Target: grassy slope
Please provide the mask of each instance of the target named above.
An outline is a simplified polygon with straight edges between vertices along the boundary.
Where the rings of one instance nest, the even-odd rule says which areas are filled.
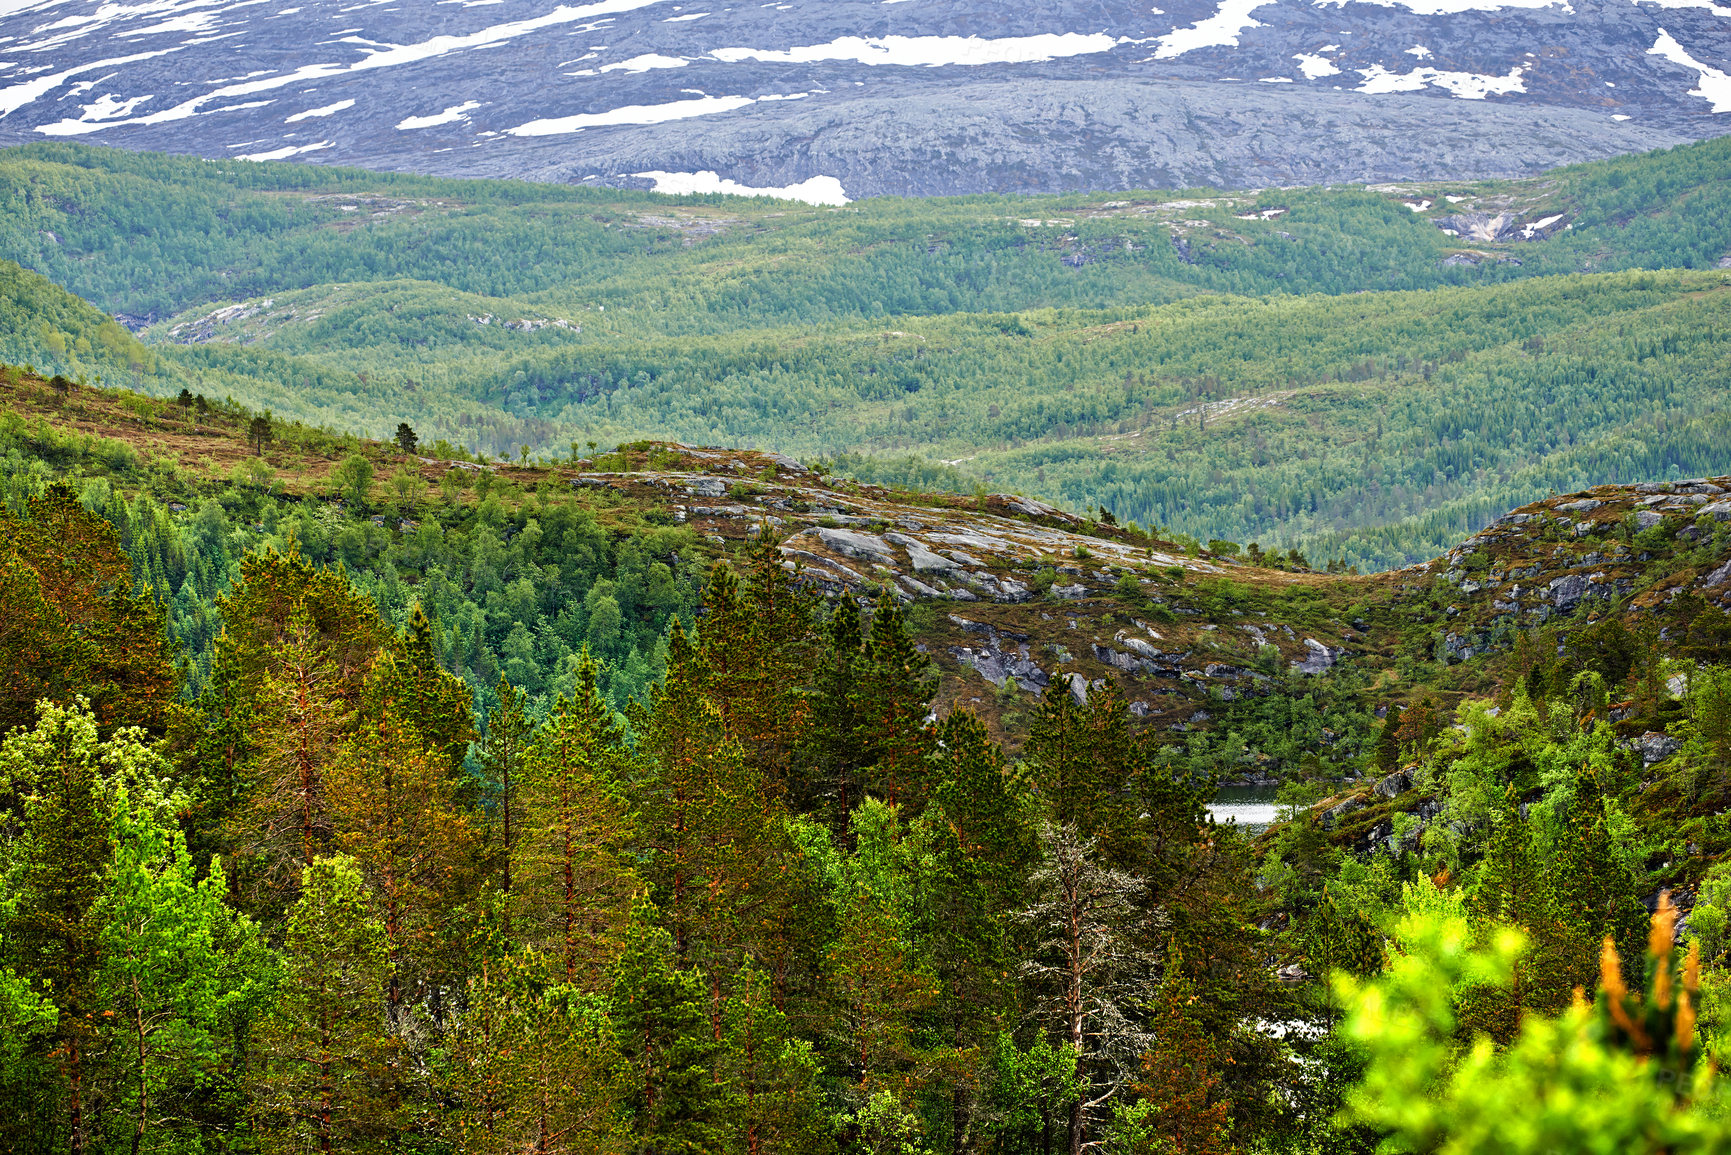
[[[1656,265],[1710,267],[1731,243],[1723,141],[1700,146],[1561,171],[1536,181],[1466,186],[1281,191],[1256,197],[1092,196],[863,202],[845,209],[369,174],[283,165],[212,164],[54,145],[0,152],[0,255],[14,256],[111,309],[172,315],[151,333],[162,358],[155,372],[114,375],[154,392],[185,383],[305,419],[384,433],[399,419],[493,453],[653,435],[817,453],[916,454],[918,466],[860,463],[862,473],[970,487],[975,478],[1207,537],[1258,538],[1375,566],[1427,557],[1508,504],[1592,480],[1731,469],[1709,382],[1724,375],[1717,278],[1556,282],[1532,274]],[[1462,247],[1428,219],[1463,206],[1566,219],[1543,241]],[[1458,290],[1339,298],[1356,289]],[[204,302],[247,301],[212,321]],[[1442,265],[1456,251],[1472,251],[1479,265]],[[7,343],[0,353],[36,360],[33,347]],[[1265,207],[1287,210],[1271,220],[1237,219]],[[1656,354],[1641,334],[1669,333]]]

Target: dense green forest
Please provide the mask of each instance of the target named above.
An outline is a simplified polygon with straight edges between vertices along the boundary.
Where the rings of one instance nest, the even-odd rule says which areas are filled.
[[[185,387],[314,423],[384,435],[399,421],[491,456],[572,455],[644,436],[778,448],[890,483],[1015,489],[1199,537],[1257,540],[1376,569],[1427,558],[1510,505],[1593,481],[1702,474],[1730,469],[1715,382],[1725,375],[1721,256],[1731,249],[1723,140],[1496,184],[1181,194],[867,201],[832,210],[777,202],[381,175],[308,166],[205,162],[57,144],[0,152],[0,253],[105,309],[153,320],[143,351],[24,273],[5,274],[14,304],[0,320],[0,356],[168,396]],[[1472,244],[1437,227],[1441,216],[1474,206],[1549,225],[1531,238]]]
[[[0,433],[0,1102],[0,1150],[23,1152],[543,1152],[1130,1153],[1722,1151],[1731,1128],[1717,1069],[1731,1054],[1731,671],[1731,622],[1705,573],[1731,557],[1731,527],[1708,508],[1588,543],[1681,588],[1642,611],[1590,599],[1462,663],[1432,657],[1436,630],[1465,627],[1456,589],[1397,575],[1297,579],[1273,568],[1180,578],[1172,601],[1217,623],[1300,613],[1348,618],[1374,644],[1326,674],[1271,677],[1196,733],[1137,726],[1124,685],[1052,680],[1006,747],[979,713],[937,699],[925,604],[813,596],[765,535],[719,543],[552,470],[444,470],[451,488],[405,483],[408,452],[188,396],[170,403],[7,374],[16,402]],[[1284,821],[1260,837],[1209,821],[1204,805],[1241,744],[1277,750],[1276,732],[1322,720],[1333,754],[1287,765]],[[1554,547],[1541,528],[1457,564],[1480,576]],[[1064,607],[1051,597],[999,608],[1032,628]],[[197,469],[168,453],[176,421],[206,449]],[[1110,623],[1130,602],[1074,604]]]

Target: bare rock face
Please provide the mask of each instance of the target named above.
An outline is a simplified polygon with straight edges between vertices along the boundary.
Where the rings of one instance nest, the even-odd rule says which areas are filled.
[[[512,177],[694,191],[763,191],[831,204],[862,195],[1054,191],[1185,186],[1258,187],[1324,182],[1508,176],[1722,133],[1731,107],[1713,81],[1731,66],[1731,28],[1717,6],[1579,0],[1574,4],[1313,3],[1308,0],[1173,0],[1163,7],[1123,0],[1014,6],[976,0],[888,5],[869,0],[701,8],[659,0],[564,4],[551,0],[371,6],[312,0],[293,6],[212,6],[200,0],[125,5],[72,0],[9,5],[0,16],[0,142],[64,139],[226,158],[299,160],[451,175]],[[1564,227],[1462,209],[1452,229],[1466,240],[1533,239],[1533,229]]]
[[[1340,652],[1313,638],[1307,638],[1303,640],[1307,651],[1303,658],[1290,664],[1294,671],[1304,674],[1320,674],[1332,668]]]

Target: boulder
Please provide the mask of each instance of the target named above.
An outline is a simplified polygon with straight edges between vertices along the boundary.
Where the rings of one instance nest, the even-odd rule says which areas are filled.
[[[1588,591],[1588,578],[1579,574],[1568,574],[1552,580],[1548,587],[1556,607],[1561,611],[1567,611],[1579,603]]]
[[[1367,803],[1361,797],[1353,796],[1343,801],[1325,812],[1322,817],[1323,824],[1326,829],[1331,829],[1343,818],[1357,811],[1366,807]]]
[[[950,573],[958,571],[961,567],[949,559],[935,553],[918,540],[905,534],[892,532],[884,534],[884,540],[890,544],[902,547],[908,554],[911,563],[915,571],[921,573]]]
[[[1290,663],[1290,669],[1305,674],[1319,674],[1331,669],[1342,651],[1333,649],[1313,638],[1307,638],[1303,640],[1306,652],[1302,659]]]
[[[1708,515],[1720,522],[1731,521],[1731,501],[1720,501],[1705,506],[1699,511],[1701,515]]]
[[[715,498],[724,496],[728,489],[727,483],[719,478],[700,478],[685,482],[684,487],[689,495]]]
[[[1662,732],[1648,731],[1632,742],[1634,750],[1640,754],[1644,766],[1650,766],[1671,756],[1681,747],[1681,742]]]
[[[1411,780],[1410,775],[1403,771],[1397,771],[1384,777],[1377,782],[1373,792],[1379,797],[1386,799],[1393,799],[1411,788]]]
[[[1088,695],[1088,681],[1082,673],[1070,673],[1068,677],[1070,693],[1076,705],[1085,707]]]
[[[888,543],[882,538],[875,535],[853,531],[820,527],[813,530],[826,547],[846,557],[875,562],[888,566],[894,565],[894,558]]]

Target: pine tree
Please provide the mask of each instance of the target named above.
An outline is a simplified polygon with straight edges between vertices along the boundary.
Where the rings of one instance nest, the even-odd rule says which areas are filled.
[[[620,853],[628,832],[626,814],[614,791],[628,759],[622,732],[599,690],[597,668],[584,652],[573,699],[560,699],[526,755],[523,771],[523,821],[518,843],[515,894],[507,909],[521,914],[512,921],[513,932],[555,958],[563,983],[594,986],[629,906],[633,883]]]
[[[439,969],[431,956],[445,949],[450,937],[447,917],[472,891],[477,835],[457,800],[445,751],[429,745],[413,725],[397,716],[393,705],[358,732],[329,767],[324,786],[337,847],[360,872],[382,919],[388,954],[385,1002],[387,1021],[393,1030],[405,1029],[406,986],[432,978]],[[374,678],[382,683],[394,680],[394,659],[383,660]]]
[[[159,732],[174,694],[173,651],[159,603],[147,594],[134,592],[131,564],[112,525],[86,510],[68,486],[57,482],[29,502],[22,521],[0,512],[0,732],[31,722],[37,700],[47,696],[63,702],[74,692],[87,698],[103,728],[135,723]]]
[[[259,1064],[252,1091],[259,1138],[268,1153],[384,1151],[400,1125],[400,1105],[388,1097],[395,1081],[387,1075],[398,1048],[385,1029],[379,1009],[387,970],[388,940],[370,908],[360,870],[351,859],[319,858],[303,872],[299,898],[289,913],[283,932],[283,972],[277,1003],[258,1031]]]
[[[712,990],[712,1010],[718,1021],[722,994],[718,976],[731,972],[730,955],[744,945],[742,937],[775,897],[769,882],[780,866],[776,845],[782,811],[766,789],[763,776],[748,765],[738,744],[729,738],[721,714],[707,694],[708,671],[676,622],[670,638],[667,674],[661,686],[651,688],[651,707],[636,719],[642,778],[632,796],[639,802],[638,831],[646,856],[643,871],[684,964],[700,960],[718,984]]]
[[[471,741],[475,738],[471,718],[473,696],[462,680],[443,669],[437,656],[432,624],[418,602],[412,608],[408,626],[395,643],[375,660],[375,669],[369,672],[363,703],[363,723],[370,722],[388,710],[417,733],[422,741],[446,763],[453,778],[460,773]]]
[[[315,623],[305,608],[297,608],[266,655],[256,698],[255,734],[260,753],[252,768],[246,808],[238,814],[233,838],[243,852],[246,887],[261,910],[272,911],[291,901],[301,875],[328,847],[332,830],[325,779],[350,728],[351,715],[343,695],[343,674],[327,650],[319,644]]]
[[[1071,694],[1068,679],[1056,678],[1048,686],[1029,720],[1029,735],[1023,753],[1028,778],[1046,801],[1048,812],[1057,823],[1079,823],[1090,808],[1098,788],[1092,756],[1087,711]]]
[[[1018,965],[1011,945],[1011,913],[1019,907],[1023,880],[1037,853],[1024,796],[982,721],[970,711],[955,711],[939,727],[940,753],[932,760],[933,799],[914,826],[915,840],[920,843],[918,952],[937,980],[942,1036],[957,1056],[982,1055],[1004,1026],[1014,992],[1009,978]],[[957,1072],[951,1094],[951,1147],[965,1150],[975,1111],[967,1088],[972,1081]]]
[[[708,690],[729,736],[739,743],[748,765],[785,790],[805,794],[804,783],[795,782],[795,752],[804,744],[811,717],[805,690],[811,660],[812,609],[810,595],[797,588],[781,565],[774,541],[767,538],[746,548],[741,557],[746,569],[743,582],[722,562],[713,567],[706,585],[698,651],[707,675]]]
[[[715,1081],[726,1090],[727,1149],[749,1155],[807,1155],[833,1147],[821,1108],[820,1067],[809,1044],[797,1037],[786,1015],[775,1004],[767,977],[749,965],[740,975],[724,1011],[724,1024]]]
[[[1074,1056],[1075,1073],[1082,1092],[1071,1105],[1068,1123],[1069,1152],[1081,1155],[1105,1108],[1135,1073],[1127,1059],[1144,1054],[1150,1041],[1135,1023],[1134,1009],[1152,999],[1158,975],[1136,943],[1143,936],[1145,886],[1140,879],[1104,864],[1097,841],[1082,837],[1073,825],[1046,825],[1040,833],[1042,860],[1030,878],[1033,900],[1020,914],[1034,936],[1034,946],[1022,969],[1036,986],[1039,1009]]]

